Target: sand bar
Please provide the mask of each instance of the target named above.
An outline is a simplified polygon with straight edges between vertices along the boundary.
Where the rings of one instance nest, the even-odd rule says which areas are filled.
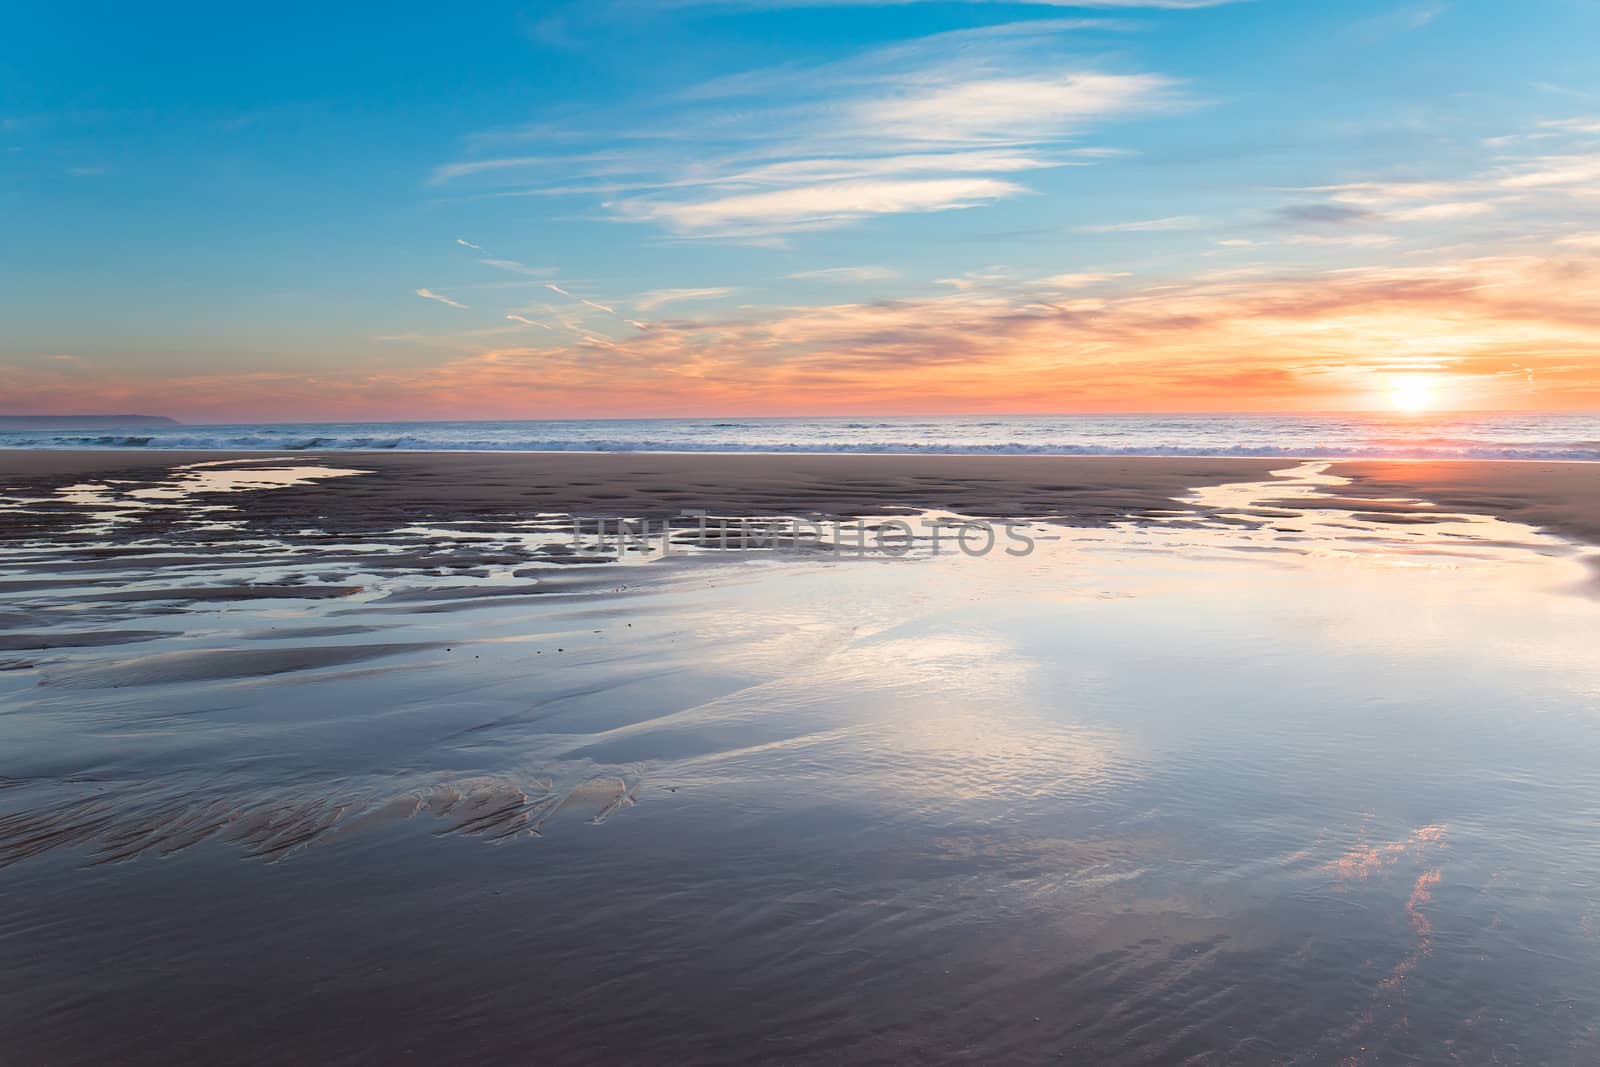
[[[372,474],[256,495],[253,518],[291,523],[308,520],[343,529],[374,529],[423,518],[538,513],[666,517],[694,507],[727,514],[868,514],[901,509],[941,509],[978,516],[1015,516],[1089,525],[1184,509],[1183,496],[1194,487],[1263,479],[1292,460],[1224,458],[800,454],[256,452],[133,450],[20,450],[0,452],[0,496],[44,492],[86,479],[158,479],[173,467],[196,463],[273,460],[360,468]],[[1424,498],[1447,510],[1494,515],[1600,545],[1600,464],[1573,462],[1438,461],[1339,462],[1332,472],[1355,479],[1344,501],[1360,507],[1393,497]]]

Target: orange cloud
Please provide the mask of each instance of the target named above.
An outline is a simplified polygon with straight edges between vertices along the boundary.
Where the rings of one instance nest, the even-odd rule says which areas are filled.
[[[56,365],[0,369],[0,393],[22,410],[140,409],[167,412],[182,397],[180,417],[284,419],[987,411],[1334,410],[1382,405],[1396,373],[1433,375],[1441,398],[1451,406],[1513,409],[1594,407],[1600,398],[1600,258],[1576,248],[1569,257],[1488,257],[1446,267],[1376,268],[1293,276],[1216,278],[1083,295],[1050,278],[1034,283],[991,279],[957,291],[913,299],[755,310],[716,320],[659,319],[622,338],[590,337],[570,344],[482,349],[450,342],[459,354],[432,366],[320,373],[186,374],[157,381]]]

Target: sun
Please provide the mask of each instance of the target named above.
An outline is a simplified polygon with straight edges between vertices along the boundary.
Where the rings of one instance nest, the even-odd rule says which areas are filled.
[[[1435,402],[1434,391],[1431,383],[1421,377],[1410,377],[1396,380],[1389,394],[1390,401],[1397,410],[1407,414],[1418,414],[1432,408]]]

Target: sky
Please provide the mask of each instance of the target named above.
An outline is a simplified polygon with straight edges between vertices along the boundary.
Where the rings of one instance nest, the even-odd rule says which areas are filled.
[[[1600,0],[1098,0],[947,0],[587,0],[541,3],[335,5],[26,4],[9,13],[0,49],[0,413],[140,412],[203,421],[1168,411],[1346,411],[1411,406],[1472,410],[1600,410]]]

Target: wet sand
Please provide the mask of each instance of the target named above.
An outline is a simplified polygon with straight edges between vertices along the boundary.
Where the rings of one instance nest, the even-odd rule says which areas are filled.
[[[1585,544],[1600,545],[1600,463],[1576,462],[1532,462],[1455,461],[1391,462],[1340,462],[1331,470],[1354,481],[1343,495],[1355,499],[1418,497],[1450,510],[1494,516],[1547,531]]]
[[[1285,461],[911,457],[113,453],[0,454],[0,940],[0,1060],[8,1064],[496,1061],[753,1063],[1594,1062],[1600,1051],[1600,846],[1596,842],[1600,602],[1583,594],[1585,549],[1493,513],[1579,531],[1590,472],[1556,465],[1289,467]],[[1028,519],[1039,550],[1023,558],[936,553],[924,537],[906,558],[705,549],[670,561],[601,553],[573,567],[563,514],[668,516],[690,506],[742,516],[816,511],[916,519],[921,508]]]
[[[844,516],[904,509],[939,509],[977,516],[1029,516],[1093,525],[1183,506],[1176,501],[1194,487],[1263,477],[1276,463],[1253,460],[934,456],[533,453],[402,453],[372,452],[275,454],[129,451],[0,452],[0,488],[24,492],[57,488],[85,478],[150,479],[173,467],[204,462],[294,460],[360,468],[370,475],[276,492],[260,499],[256,518],[329,522],[343,528],[392,525],[396,520],[542,513],[665,518],[690,508],[749,515],[819,513]]]
[[[819,513],[844,516],[910,510],[944,510],[971,516],[1017,517],[1088,526],[1186,510],[1182,498],[1194,488],[1255,479],[1296,462],[1284,459],[1122,457],[543,453],[239,453],[120,450],[48,451],[0,451],[0,492],[50,491],[86,478],[152,479],[177,466],[200,463],[287,461],[328,463],[372,472],[355,479],[295,487],[264,495],[255,504],[256,519],[288,525],[310,520],[344,529],[389,527],[401,520],[450,519],[536,513],[666,518],[688,509],[747,515]],[[1344,497],[1381,513],[1385,498],[1418,497],[1445,509],[1498,516],[1589,543],[1600,543],[1600,464],[1545,462],[1336,462],[1331,470],[1354,480]],[[0,516],[0,536],[5,536],[7,517]]]

